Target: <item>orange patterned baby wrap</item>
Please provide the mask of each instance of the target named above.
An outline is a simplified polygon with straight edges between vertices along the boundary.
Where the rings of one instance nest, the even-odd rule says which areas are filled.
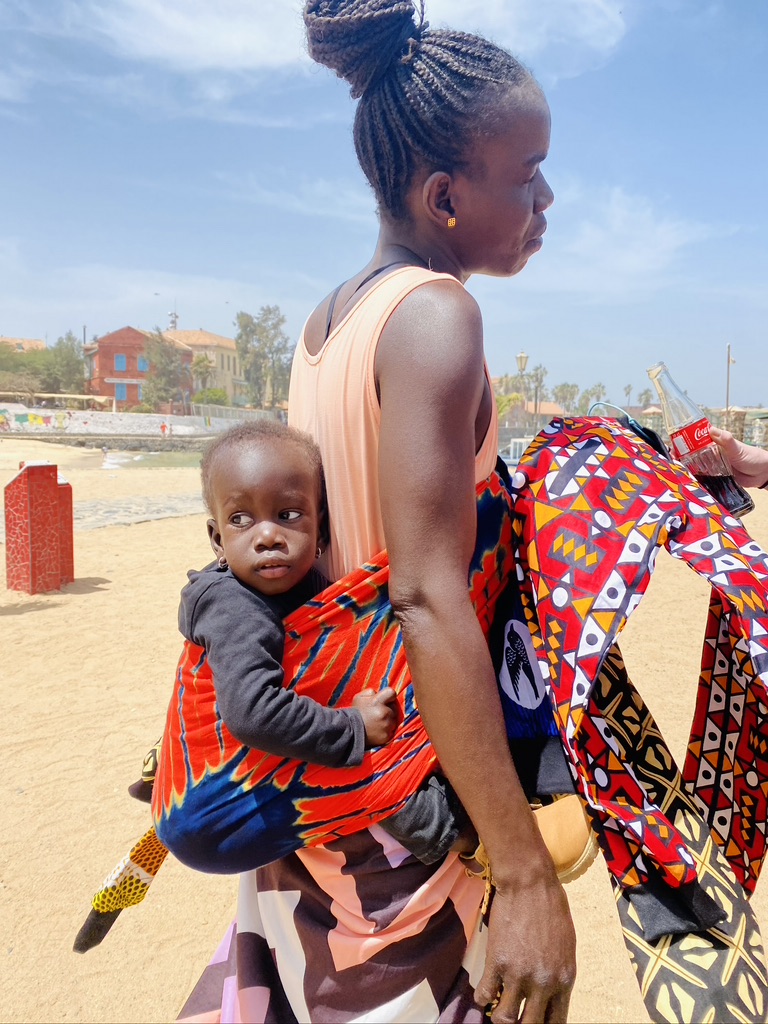
[[[224,873],[244,871],[271,862],[301,847],[316,845],[365,828],[397,811],[437,764],[417,709],[400,630],[388,598],[389,564],[385,553],[337,582],[286,618],[285,685],[329,707],[345,707],[361,689],[391,687],[396,691],[401,721],[392,743],[366,752],[359,767],[331,768],[279,757],[242,746],[230,733],[219,715],[212,676],[203,648],[187,641],[180,660],[168,713],[153,798],[153,818],[159,838],[182,862],[201,870]],[[476,547],[469,573],[469,592],[486,637],[489,633],[497,600],[513,572],[510,495],[496,472],[477,488],[478,520]]]

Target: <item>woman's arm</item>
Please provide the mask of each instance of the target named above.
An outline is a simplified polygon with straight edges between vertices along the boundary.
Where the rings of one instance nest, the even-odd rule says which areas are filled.
[[[468,594],[468,570],[476,536],[475,463],[476,423],[484,388],[482,325],[477,305],[458,283],[443,281],[417,288],[395,311],[380,338],[375,365],[381,405],[380,480],[382,511],[391,568],[390,597],[400,620],[420,711],[443,768],[465,806],[488,852],[497,887],[492,907],[486,969],[475,996],[484,1005],[504,988],[498,1019],[517,1019],[521,1000],[527,1000],[521,1021],[564,1020],[575,973],[575,939],[567,902],[520,785],[511,759],[491,657]]]

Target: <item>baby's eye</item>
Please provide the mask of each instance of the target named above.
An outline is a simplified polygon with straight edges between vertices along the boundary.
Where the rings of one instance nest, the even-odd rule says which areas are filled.
[[[235,513],[230,518],[230,523],[235,526],[241,527],[250,525],[252,521],[251,517],[244,513]]]
[[[293,521],[301,517],[302,512],[298,510],[285,510],[280,513],[280,518],[285,521]]]

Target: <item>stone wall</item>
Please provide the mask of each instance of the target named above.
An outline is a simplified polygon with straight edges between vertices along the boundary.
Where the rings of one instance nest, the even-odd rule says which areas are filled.
[[[188,416],[53,409],[42,407],[30,408],[14,403],[0,403],[0,436],[6,432],[48,436],[79,437],[105,437],[109,436],[155,438],[169,442],[174,439],[206,437],[233,426],[233,419],[213,416]]]

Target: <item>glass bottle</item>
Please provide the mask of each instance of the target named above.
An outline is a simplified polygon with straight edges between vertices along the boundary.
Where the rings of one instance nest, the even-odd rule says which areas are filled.
[[[751,497],[734,479],[732,469],[722,449],[711,438],[709,431],[710,424],[703,411],[676,385],[664,363],[660,362],[646,371],[658,394],[666,429],[669,435],[674,456],[731,515],[739,517],[754,509],[754,503]]]

